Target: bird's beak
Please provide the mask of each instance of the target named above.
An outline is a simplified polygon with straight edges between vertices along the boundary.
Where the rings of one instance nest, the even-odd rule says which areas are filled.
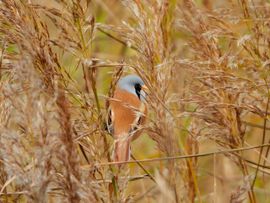
[[[149,89],[144,85],[140,87],[142,88],[141,89],[148,95],[149,93]]]

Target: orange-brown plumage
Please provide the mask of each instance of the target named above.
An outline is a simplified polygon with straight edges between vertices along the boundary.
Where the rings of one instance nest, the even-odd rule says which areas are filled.
[[[111,113],[111,118],[113,130],[113,136],[115,140],[114,151],[114,156],[113,154],[114,161],[128,161],[130,154],[130,145],[131,141],[135,139],[141,134],[140,125],[144,124],[145,120],[145,116],[147,111],[145,104],[137,95],[123,89],[117,87],[114,93],[113,98],[109,100],[110,107]]]

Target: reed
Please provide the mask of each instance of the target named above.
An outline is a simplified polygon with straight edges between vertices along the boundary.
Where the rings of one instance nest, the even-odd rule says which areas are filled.
[[[270,138],[268,123],[269,119],[269,89],[270,5],[268,0],[253,1],[191,0],[125,0],[121,1],[101,0],[52,0],[48,1],[2,0],[0,4],[0,182],[0,202],[241,202],[248,201],[253,203],[269,201],[267,188],[269,184],[269,163],[268,159]],[[111,152],[113,141],[104,124],[107,116],[108,98],[112,97],[115,86],[120,77],[129,73],[136,73],[144,80],[150,92],[147,98],[148,111],[147,120],[142,136],[132,144],[132,159],[120,168],[111,160]]]

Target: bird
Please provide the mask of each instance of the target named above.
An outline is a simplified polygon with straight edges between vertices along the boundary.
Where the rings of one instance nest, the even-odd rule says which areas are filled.
[[[112,135],[114,139],[114,144],[112,157],[114,162],[124,162],[130,160],[130,145],[132,141],[138,138],[142,131],[141,127],[145,124],[147,111],[146,100],[148,89],[145,85],[143,81],[139,76],[135,75],[128,75],[121,78],[118,82],[115,88],[112,98],[109,99],[109,107],[107,123],[107,128]]]

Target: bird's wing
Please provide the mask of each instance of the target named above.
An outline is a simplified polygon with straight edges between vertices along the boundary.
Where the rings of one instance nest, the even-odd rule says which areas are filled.
[[[109,133],[109,134],[113,135],[114,132],[113,127],[113,123],[112,118],[113,120],[112,116],[113,118],[113,113],[111,108],[109,106],[108,111],[106,118],[106,129]]]

